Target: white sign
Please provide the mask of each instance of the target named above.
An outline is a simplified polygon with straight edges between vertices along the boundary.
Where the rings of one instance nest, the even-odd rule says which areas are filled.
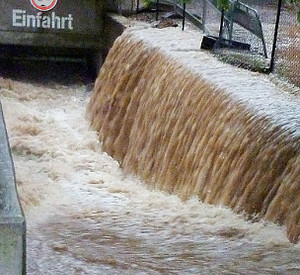
[[[27,14],[27,10],[14,9],[16,10],[13,10],[12,22],[14,27],[40,28],[47,29],[62,29],[73,30],[73,18],[72,14],[68,14],[68,16],[59,16],[54,12],[50,13],[52,14],[47,14],[43,15],[43,13],[39,12],[35,15]]]
[[[57,0],[30,0],[30,1],[33,6],[34,7],[40,11],[48,11],[52,9],[56,6],[57,2]]]

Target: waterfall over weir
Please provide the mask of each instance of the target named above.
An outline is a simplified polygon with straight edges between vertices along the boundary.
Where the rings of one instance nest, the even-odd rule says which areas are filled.
[[[228,66],[220,63],[210,64],[206,61],[200,60],[201,66],[208,67],[203,74],[180,61],[165,53],[162,49],[154,47],[134,33],[126,32],[115,43],[108,56],[98,77],[88,110],[93,128],[97,130],[103,145],[103,149],[121,163],[125,171],[136,174],[150,184],[162,190],[177,194],[184,200],[196,194],[205,203],[228,206],[238,212],[242,211],[286,226],[288,236],[291,242],[298,242],[300,233],[300,142],[298,130],[299,122],[299,102],[293,103],[294,98],[289,106],[275,96],[271,98],[252,83],[237,79],[244,91],[235,94],[238,85],[230,87],[226,81],[218,87],[209,80],[209,66]],[[236,70],[238,74],[252,74],[238,69],[230,69],[234,79]],[[217,79],[222,76],[222,68],[217,72],[213,77]],[[171,54],[181,57],[182,50]]]

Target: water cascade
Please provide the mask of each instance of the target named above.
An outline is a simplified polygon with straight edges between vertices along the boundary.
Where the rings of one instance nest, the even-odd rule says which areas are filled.
[[[248,106],[247,99],[243,100],[222,88],[216,86],[194,71],[131,33],[127,32],[116,41],[107,58],[97,80],[88,109],[92,127],[98,131],[104,150],[120,162],[126,172],[134,173],[154,187],[168,192],[178,194],[184,201],[195,194],[205,203],[228,206],[238,212],[244,211],[251,216],[263,218],[286,226],[288,236],[291,242],[298,242],[300,233],[300,142],[298,133],[288,123],[275,123],[273,118]]]

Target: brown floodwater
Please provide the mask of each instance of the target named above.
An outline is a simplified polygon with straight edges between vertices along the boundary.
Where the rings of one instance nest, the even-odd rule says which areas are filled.
[[[183,202],[178,195],[159,190],[120,168],[120,164],[103,151],[97,132],[90,128],[90,123],[86,116],[86,111],[91,95],[89,81],[81,77],[84,73],[81,66],[71,65],[72,71],[71,81],[62,81],[71,76],[63,73],[69,70],[66,64],[54,66],[59,72],[57,77],[48,79],[41,73],[40,78],[26,80],[26,76],[19,78],[9,72],[0,77],[0,92],[15,165],[19,196],[26,215],[28,225],[27,240],[27,262],[28,274],[300,274],[300,244],[291,244],[286,235],[286,228],[270,222],[247,220],[243,214],[236,214],[226,206],[215,206],[201,202],[196,194],[188,196]],[[23,70],[28,70],[28,66],[24,64]]]

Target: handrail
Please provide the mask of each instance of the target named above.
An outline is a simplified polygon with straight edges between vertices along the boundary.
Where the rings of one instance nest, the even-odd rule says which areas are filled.
[[[229,0],[230,4],[229,10],[225,12],[224,17],[228,24],[229,40],[232,40],[233,27],[233,23],[236,23],[256,36],[261,40],[265,57],[267,58],[267,51],[263,31],[262,26],[259,15],[257,11],[251,7],[243,3],[238,0]],[[204,0],[212,6],[216,10],[220,13],[222,11],[220,7],[218,7],[217,0]]]
[[[229,41],[233,40],[232,39],[233,31],[233,23],[236,23],[259,38],[261,40],[263,47],[264,55],[267,59],[267,51],[262,26],[259,15],[257,11],[251,7],[243,3],[238,0],[229,0],[230,4],[229,10],[224,12],[224,17],[228,31]],[[162,0],[164,1],[156,1],[156,7],[158,4],[158,2],[162,3],[166,3],[173,4],[176,9],[177,13],[181,15],[185,14],[185,15],[193,24],[202,29],[206,32],[210,33],[209,29],[206,28],[205,23],[206,19],[205,17],[206,3],[210,4],[217,12],[222,13],[222,9],[218,5],[218,0],[204,0],[203,14],[203,18],[199,19],[194,15],[186,10],[178,4],[178,1],[166,0]]]

